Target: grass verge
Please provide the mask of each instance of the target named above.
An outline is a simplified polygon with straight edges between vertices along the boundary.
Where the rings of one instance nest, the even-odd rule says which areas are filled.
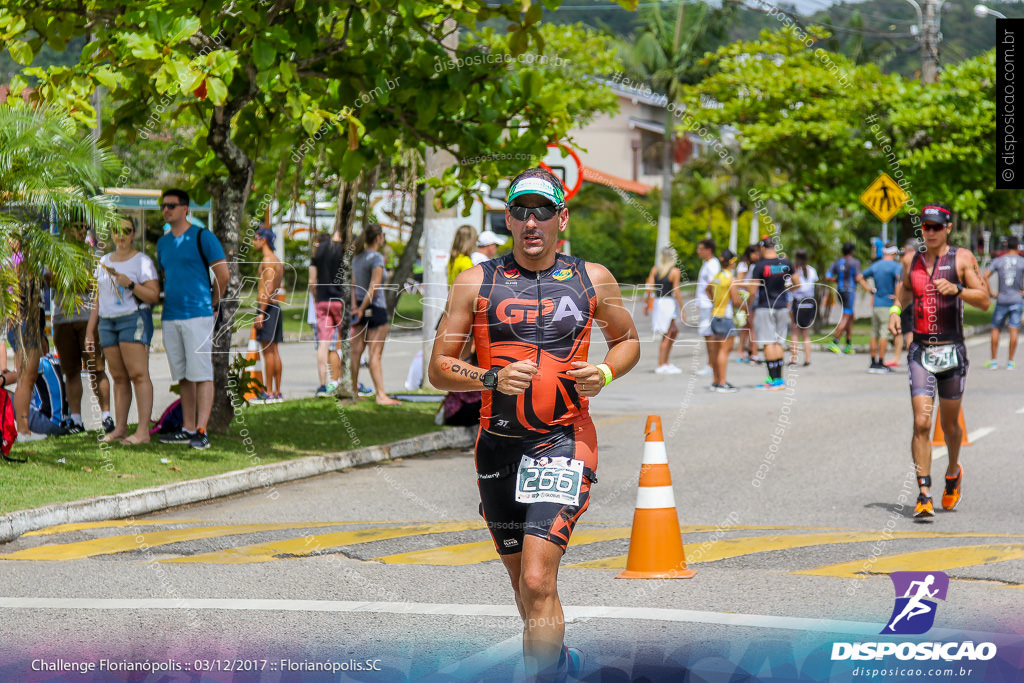
[[[117,493],[220,474],[252,466],[395,441],[442,429],[432,422],[438,403],[409,403],[395,407],[377,406],[372,400],[346,405],[327,399],[304,399],[275,404],[250,406],[244,410],[227,435],[212,435],[210,449],[199,451],[184,445],[165,445],[155,441],[138,447],[115,444],[100,448],[95,432],[15,445],[14,456],[30,458],[26,464],[0,462],[0,514],[55,503]],[[247,428],[254,452],[249,451],[238,433]]]

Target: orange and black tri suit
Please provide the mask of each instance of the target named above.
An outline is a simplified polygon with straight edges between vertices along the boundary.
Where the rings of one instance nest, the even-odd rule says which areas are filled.
[[[472,331],[480,367],[498,370],[516,361],[533,360],[540,369],[523,395],[512,396],[496,391],[484,391],[476,450],[476,464],[482,511],[500,555],[521,552],[524,534],[536,535],[559,545],[564,551],[576,522],[588,506],[590,485],[596,481],[597,457],[596,433],[588,411],[588,398],[579,396],[569,371],[573,361],[587,361],[593,317],[597,303],[595,291],[582,259],[558,253],[553,267],[536,273],[519,266],[511,254],[482,263],[483,279],[476,299]],[[583,460],[585,470],[578,506],[547,502],[522,503],[515,501],[516,475],[524,454],[543,465],[545,458],[559,457]]]

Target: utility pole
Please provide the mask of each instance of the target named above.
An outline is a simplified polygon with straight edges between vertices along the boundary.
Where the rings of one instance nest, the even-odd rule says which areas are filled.
[[[942,35],[940,29],[941,13],[945,0],[922,0],[923,6],[915,0],[907,0],[916,10],[918,21],[918,40],[921,45],[922,56],[921,77],[922,84],[936,83],[939,65],[939,53],[938,46],[942,39]]]

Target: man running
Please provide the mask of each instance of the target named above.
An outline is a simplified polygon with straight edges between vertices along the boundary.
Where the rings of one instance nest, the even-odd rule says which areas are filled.
[[[988,288],[982,280],[977,261],[969,250],[950,246],[947,239],[952,227],[950,209],[941,203],[924,206],[921,215],[924,250],[914,254],[903,280],[903,285],[890,312],[889,328],[894,335],[901,334],[900,313],[913,301],[913,340],[908,349],[908,367],[914,423],[911,448],[920,490],[914,513],[915,517],[933,517],[934,513],[931,491],[931,452],[930,435],[936,387],[940,403],[940,418],[948,453],[948,461],[942,505],[945,510],[953,510],[961,499],[964,467],[958,462],[962,435],[958,420],[968,366],[962,323],[964,301],[984,311],[990,306]]]
[[[1009,325],[1009,348],[1006,369],[1011,370],[1016,368],[1014,359],[1024,305],[1024,259],[1019,252],[1019,239],[1015,236],[1010,236],[1007,240],[1008,252],[993,260],[981,279],[987,286],[992,273],[996,273],[998,278],[998,286],[995,309],[992,317],[991,340],[991,359],[984,367],[994,370],[998,368],[997,355],[1001,328]]]
[[[854,318],[854,311],[857,279],[860,275],[860,261],[852,256],[856,246],[851,242],[847,242],[842,245],[842,256],[833,263],[826,274],[826,280],[836,283],[838,299],[842,309],[842,318],[835,332],[833,342],[829,344],[828,349],[836,354],[845,353],[850,354],[854,353],[851,341]],[[845,332],[846,344],[842,349],[839,345],[839,339]]]
[[[580,652],[564,647],[564,619],[556,585],[558,567],[576,522],[589,505],[590,486],[596,482],[597,456],[596,432],[588,412],[589,400],[612,380],[631,370],[639,359],[639,339],[630,315],[622,305],[619,285],[605,267],[557,252],[558,235],[568,227],[568,216],[561,181],[545,169],[532,168],[515,177],[509,188],[506,223],[513,237],[512,253],[461,272],[455,280],[435,340],[428,370],[430,382],[439,390],[484,392],[475,455],[482,512],[512,584],[516,603],[524,623],[524,657],[527,676],[549,682],[577,676],[582,665]],[[587,362],[592,322],[600,326],[610,350],[598,366]],[[470,334],[476,345],[479,367],[460,360]]]

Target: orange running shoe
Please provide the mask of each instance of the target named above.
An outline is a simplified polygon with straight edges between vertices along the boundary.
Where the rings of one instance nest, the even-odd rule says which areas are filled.
[[[917,502],[915,506],[914,517],[919,518],[930,517],[934,517],[934,512],[932,499],[922,493],[918,497]]]
[[[945,510],[953,510],[961,500],[962,495],[963,469],[962,464],[958,464],[959,470],[957,475],[953,477],[945,476],[945,490],[942,497],[942,505]]]

